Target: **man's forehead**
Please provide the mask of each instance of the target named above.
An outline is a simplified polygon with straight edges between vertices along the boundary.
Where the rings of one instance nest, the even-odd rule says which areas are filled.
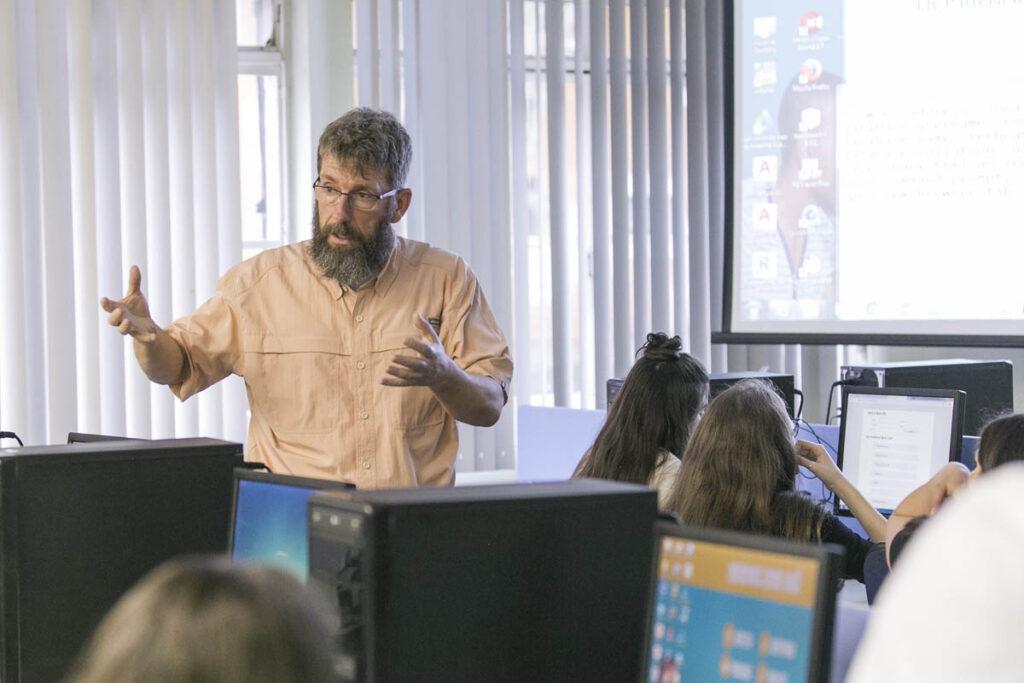
[[[370,184],[383,184],[386,179],[384,171],[370,166],[359,169],[357,162],[351,159],[339,158],[326,153],[323,157],[319,176],[334,180],[346,180],[352,182],[362,182]]]

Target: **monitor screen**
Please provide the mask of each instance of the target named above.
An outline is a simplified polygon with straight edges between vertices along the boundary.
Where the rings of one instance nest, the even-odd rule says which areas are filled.
[[[845,389],[838,455],[838,465],[848,480],[881,512],[890,513],[906,495],[925,482],[944,464],[959,458],[963,427],[963,392],[954,390],[935,390],[896,388],[849,387]],[[841,514],[851,514],[844,501],[836,500],[836,511]]]
[[[235,472],[235,491],[230,543],[231,556],[234,561],[245,563],[269,563],[291,571],[304,580],[308,575],[309,548],[307,526],[307,502],[312,495],[320,490],[354,488],[353,484],[253,471],[238,467]]]
[[[837,555],[822,545],[790,542],[770,537],[660,523],[655,538],[655,560],[649,611],[645,681],[652,683],[723,680],[772,681],[824,681],[828,678],[835,599],[833,587]]]

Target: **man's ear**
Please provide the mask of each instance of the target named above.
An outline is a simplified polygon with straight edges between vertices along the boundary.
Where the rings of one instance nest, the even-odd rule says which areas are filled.
[[[412,193],[410,188],[403,188],[396,194],[394,207],[389,219],[391,223],[396,223],[401,220],[407,211],[411,202]]]

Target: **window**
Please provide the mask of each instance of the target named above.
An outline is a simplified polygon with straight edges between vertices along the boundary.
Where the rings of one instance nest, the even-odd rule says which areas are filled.
[[[284,63],[280,44],[282,7],[280,0],[238,0],[236,6],[238,53],[238,84],[243,258],[248,258],[265,249],[282,245],[287,237],[284,228],[285,206],[285,184],[280,170],[284,167]]]

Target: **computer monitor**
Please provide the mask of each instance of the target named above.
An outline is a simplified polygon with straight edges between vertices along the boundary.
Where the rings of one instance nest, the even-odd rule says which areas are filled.
[[[59,681],[106,612],[129,587],[162,562],[181,554],[222,553],[230,519],[232,469],[242,462],[242,444],[202,438],[147,441],[124,440],[4,449],[0,454],[0,657],[0,681]]]
[[[308,575],[309,546],[307,522],[307,502],[314,493],[324,490],[355,489],[355,484],[262,472],[240,467],[234,470],[233,502],[229,548],[233,561],[241,563],[269,563],[291,571],[303,581]]]
[[[876,509],[885,514],[890,513],[906,495],[925,482],[945,463],[959,459],[962,442],[965,392],[957,390],[863,387],[847,387],[843,405],[837,463],[846,477]],[[835,508],[837,514],[851,515],[848,505],[837,497]]]
[[[655,529],[655,558],[650,586],[644,668],[640,679],[649,683],[729,680],[807,682],[828,681],[835,607],[835,584],[842,548],[788,541],[768,536],[688,527],[668,522],[658,522]]]

